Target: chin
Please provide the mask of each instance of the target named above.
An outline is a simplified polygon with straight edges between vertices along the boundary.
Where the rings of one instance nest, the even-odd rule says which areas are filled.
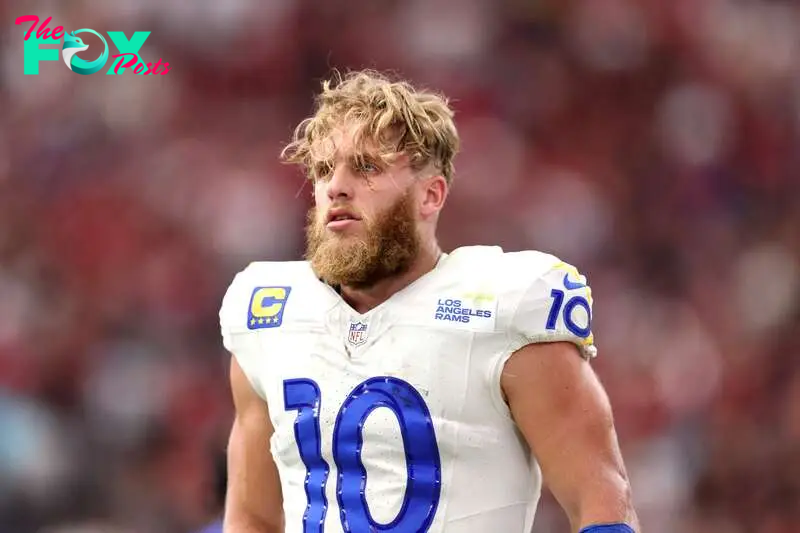
[[[358,241],[357,235],[352,233],[332,232],[328,230],[326,235],[322,244],[325,248],[339,250],[350,247],[354,241]]]

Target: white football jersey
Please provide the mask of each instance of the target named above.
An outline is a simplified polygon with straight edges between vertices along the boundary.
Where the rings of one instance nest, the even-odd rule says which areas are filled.
[[[254,262],[236,276],[224,299],[220,313],[224,346],[233,353],[256,392],[268,402],[274,433],[269,444],[280,475],[287,533],[322,533],[352,532],[523,533],[530,531],[541,488],[540,469],[512,421],[500,387],[501,372],[510,355],[529,342],[571,341],[589,358],[595,355],[591,326],[591,293],[584,277],[554,256],[532,251],[505,253],[499,247],[464,247],[442,256],[436,268],[370,311],[359,315],[330,287],[318,281],[307,262]]]

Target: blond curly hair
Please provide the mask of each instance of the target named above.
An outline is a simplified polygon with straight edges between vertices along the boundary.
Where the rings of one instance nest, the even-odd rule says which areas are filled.
[[[405,81],[394,81],[385,75],[371,70],[353,71],[344,76],[335,71],[333,78],[322,82],[322,90],[315,100],[316,107],[314,115],[303,120],[295,129],[292,141],[282,151],[281,158],[284,162],[302,165],[309,179],[315,180],[330,172],[333,167],[331,134],[336,128],[347,127],[353,137],[354,155],[357,159],[376,158],[387,166],[400,154],[408,155],[412,170],[419,171],[431,166],[451,184],[454,174],[454,158],[459,148],[459,136],[453,120],[454,113],[445,97],[435,93],[417,89]]]

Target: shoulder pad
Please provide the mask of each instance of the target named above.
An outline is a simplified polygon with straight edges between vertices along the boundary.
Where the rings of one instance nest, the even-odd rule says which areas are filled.
[[[292,262],[253,262],[235,276],[224,297],[219,314],[223,337],[229,334],[280,327],[284,320],[284,315],[291,296],[295,296],[293,300],[297,299],[297,291],[315,280],[309,265],[301,260]]]
[[[596,356],[592,328],[592,294],[586,278],[573,266],[552,255],[535,251],[505,253],[504,271],[521,295],[513,315],[511,327],[513,333],[518,335],[528,343],[566,341],[576,344],[587,358]]]

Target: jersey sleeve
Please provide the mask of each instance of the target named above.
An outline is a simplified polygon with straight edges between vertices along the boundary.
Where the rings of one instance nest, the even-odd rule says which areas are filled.
[[[263,355],[260,349],[259,339],[255,332],[247,327],[249,301],[254,288],[251,275],[252,265],[235,275],[224,296],[219,313],[220,326],[223,345],[236,359],[253,388],[258,395],[266,399],[257,371],[260,359]]]
[[[519,347],[532,343],[566,341],[575,344],[586,359],[595,357],[597,352],[592,331],[592,311],[593,305],[591,289],[585,276],[581,275],[575,267],[552,256],[547,256],[553,260],[547,262],[543,268],[531,268],[542,271],[525,289],[512,318],[511,331],[516,338]]]

